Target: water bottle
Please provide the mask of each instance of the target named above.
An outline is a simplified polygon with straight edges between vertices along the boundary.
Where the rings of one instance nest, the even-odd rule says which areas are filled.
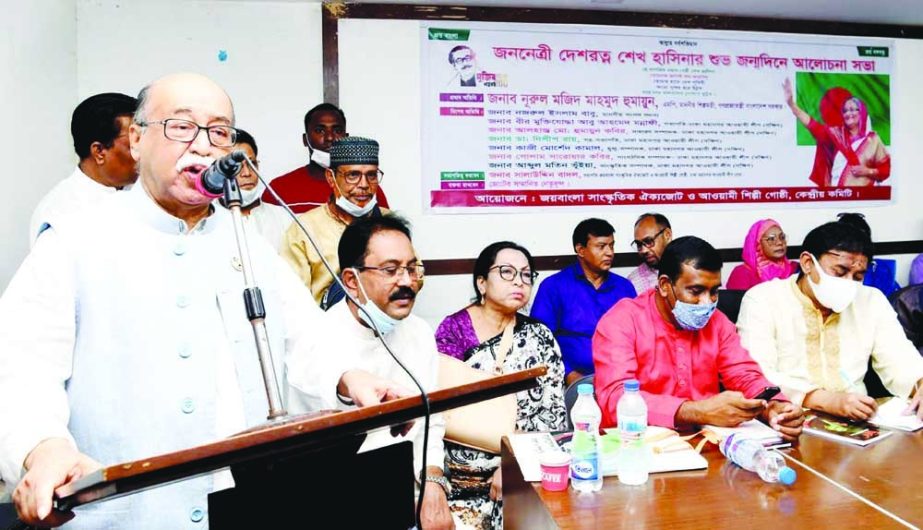
[[[617,403],[617,420],[621,445],[617,458],[618,468],[618,478],[621,483],[629,485],[640,485],[647,482],[649,473],[649,460],[648,449],[644,442],[647,425],[647,407],[640,393],[640,386],[638,380],[627,380],[624,385],[624,393]]]
[[[574,490],[582,492],[593,492],[598,491],[602,488],[603,479],[599,463],[599,429],[601,421],[601,411],[594,398],[592,384],[579,384],[578,389],[578,397],[571,410],[571,418],[574,428],[572,444],[571,481]]]
[[[786,465],[783,456],[776,452],[768,450],[757,441],[748,438],[742,437],[735,433],[730,435],[722,441],[719,447],[721,452],[734,463],[747,470],[758,474],[763,481],[771,483],[779,482],[786,485],[794,484],[797,476],[795,470]]]

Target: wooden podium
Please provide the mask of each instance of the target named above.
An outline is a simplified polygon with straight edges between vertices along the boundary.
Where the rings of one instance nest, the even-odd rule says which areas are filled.
[[[120,497],[230,467],[235,479],[236,488],[210,495],[210,528],[251,526],[238,518],[248,514],[258,518],[256,527],[267,528],[295,524],[292,528],[309,528],[304,509],[313,506],[320,510],[343,505],[343,494],[350,501],[356,501],[353,512],[371,514],[381,524],[382,518],[365,509],[365,502],[383,498],[382,506],[395,506],[393,524],[375,526],[410,528],[414,523],[412,451],[408,442],[361,454],[356,454],[366,432],[385,427],[394,427],[424,416],[424,405],[420,395],[344,412],[326,411],[287,418],[213,443],[135,461],[108,466],[56,490],[56,506],[63,511],[85,504]],[[432,414],[531,388],[546,371],[543,366],[428,393]],[[377,493],[375,498],[364,499],[351,496],[357,490],[341,491],[334,477],[323,476],[306,479],[305,473],[319,473],[343,475],[343,485],[367,483]],[[278,494],[291,501],[293,492],[302,499],[300,505],[280,507]],[[311,490],[305,489],[308,481],[321,486]],[[350,476],[354,472],[369,469],[378,471]],[[259,504],[270,500],[277,501],[270,508]],[[268,522],[263,516],[274,513],[274,520]],[[407,500],[392,503],[398,496]],[[331,503],[326,497],[339,500]]]

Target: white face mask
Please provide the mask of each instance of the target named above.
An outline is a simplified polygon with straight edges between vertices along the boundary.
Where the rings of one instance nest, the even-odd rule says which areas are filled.
[[[820,278],[820,283],[814,283],[810,275],[807,276],[808,282],[817,301],[825,307],[837,313],[843,312],[853,301],[858,293],[860,282],[846,279],[829,275],[820,266],[817,259],[812,255],[811,257]]]
[[[362,305],[366,312],[358,311],[359,316],[372,330],[378,329],[382,335],[387,335],[391,333],[400,321],[390,316],[377,306],[368,296],[361,281],[358,270],[354,268],[352,270],[356,276],[357,281],[361,294],[366,300]]]
[[[336,206],[348,214],[354,217],[363,217],[373,210],[377,205],[377,197],[373,196],[366,204],[365,206],[359,206],[348,200],[339,188],[334,178],[334,184],[337,188],[338,196],[335,201]]]
[[[260,199],[265,190],[265,186],[262,181],[258,180],[256,186],[249,190],[241,188],[240,190],[242,198],[242,207],[245,208],[253,204]]]
[[[322,167],[326,169],[330,167],[330,153],[326,151],[320,150],[313,147],[308,141],[307,146],[310,152],[310,160],[316,163]]]
[[[371,200],[368,201],[365,206],[361,207],[349,201],[342,194],[336,199],[335,203],[338,207],[353,217],[363,217],[373,210],[377,204],[377,198],[373,196]]]

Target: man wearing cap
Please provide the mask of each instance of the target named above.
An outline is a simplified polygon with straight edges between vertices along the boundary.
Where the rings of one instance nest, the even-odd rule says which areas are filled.
[[[295,213],[303,213],[325,205],[328,193],[326,181],[326,171],[330,166],[330,150],[333,142],[347,136],[347,122],[344,111],[335,105],[328,103],[321,103],[308,111],[304,117],[304,132],[302,136],[302,142],[309,152],[309,163],[271,180],[270,186]],[[280,205],[275,198],[268,190],[262,194],[262,200],[265,204]],[[387,207],[388,203],[383,191],[379,188],[377,197],[382,206]]]
[[[332,143],[330,155],[330,168],[326,170],[326,179],[332,193],[324,206],[299,215],[299,219],[317,243],[324,257],[336,271],[340,268],[336,248],[344,231],[355,219],[371,216],[380,216],[388,211],[378,206],[376,194],[384,173],[378,167],[379,144],[375,140],[361,137],[344,137]],[[320,303],[325,293],[333,282],[332,276],[323,264],[322,260],[298,225],[293,223],[286,232],[282,246],[281,254],[310,289],[316,301]]]

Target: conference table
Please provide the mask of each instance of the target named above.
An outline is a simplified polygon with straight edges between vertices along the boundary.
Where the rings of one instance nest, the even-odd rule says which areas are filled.
[[[708,444],[701,453],[709,463],[706,470],[651,474],[648,482],[640,486],[624,486],[614,477],[606,477],[601,492],[579,494],[572,489],[560,492],[544,491],[539,484],[525,482],[508,440],[504,438],[501,451],[503,475],[504,529],[555,529],[667,528],[674,529],[726,528],[769,528],[773,529],[846,527],[853,528],[915,528],[923,526],[923,432],[908,433],[897,431],[886,439],[863,448],[804,434],[798,446],[780,451],[797,461],[788,463],[799,475],[793,486],[765,483],[758,476],[727,461],[714,445]]]

